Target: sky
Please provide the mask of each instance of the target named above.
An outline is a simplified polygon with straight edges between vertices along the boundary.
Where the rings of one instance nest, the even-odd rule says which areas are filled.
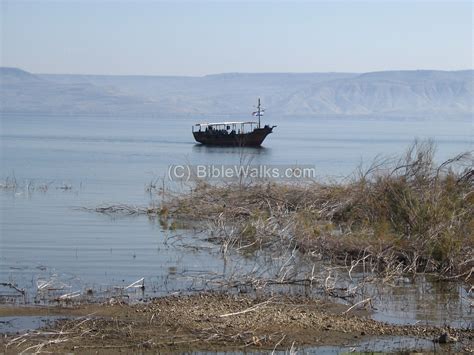
[[[35,73],[112,74],[121,75],[175,75],[200,76],[208,74],[234,72],[366,72],[370,71],[426,69],[455,70],[473,68],[473,1],[453,1],[435,2],[419,0],[377,1],[264,1],[148,1],[144,0],[128,1],[97,0],[43,1],[1,0],[0,66],[17,67]]]

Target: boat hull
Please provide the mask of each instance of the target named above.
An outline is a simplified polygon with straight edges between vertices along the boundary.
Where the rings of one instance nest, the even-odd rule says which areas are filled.
[[[272,133],[273,127],[266,126],[262,128],[255,128],[252,132],[240,134],[234,133],[224,133],[216,131],[197,131],[193,132],[194,137],[196,141],[200,143],[205,145],[222,146],[242,146],[257,147],[261,145],[268,134]]]

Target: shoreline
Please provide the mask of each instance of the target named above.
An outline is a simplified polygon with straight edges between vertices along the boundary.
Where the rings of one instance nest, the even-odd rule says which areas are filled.
[[[167,296],[146,302],[131,305],[120,302],[113,302],[65,307],[56,306],[42,307],[22,307],[0,306],[0,317],[15,316],[64,316],[68,319],[60,320],[42,330],[35,330],[22,334],[10,334],[0,339],[0,352],[13,353],[24,351],[83,352],[125,349],[129,351],[153,352],[160,351],[170,352],[197,351],[259,350],[266,351],[322,346],[349,346],[377,337],[408,337],[442,343],[443,334],[449,334],[446,339],[456,351],[472,351],[473,330],[467,329],[454,329],[423,325],[391,325],[370,319],[370,312],[362,305],[352,307],[311,298],[282,296],[265,296],[256,298],[245,295],[231,295],[223,293],[197,293],[190,295]]]

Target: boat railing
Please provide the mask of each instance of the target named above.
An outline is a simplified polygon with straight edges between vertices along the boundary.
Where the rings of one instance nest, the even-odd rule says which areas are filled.
[[[228,122],[206,123],[198,123],[192,126],[192,131],[195,132],[220,132],[218,131],[224,132],[241,134],[251,132],[254,130],[254,127],[258,127],[258,122],[249,121],[245,122]]]

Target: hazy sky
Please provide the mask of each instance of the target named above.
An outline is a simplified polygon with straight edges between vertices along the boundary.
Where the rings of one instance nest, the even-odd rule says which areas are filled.
[[[319,72],[334,71],[357,72],[396,69],[467,69],[473,67],[473,3],[469,1],[458,2],[454,1],[436,2],[406,0],[397,2],[379,1],[358,2],[352,1],[313,2],[289,1],[238,2],[222,1],[85,1],[35,1],[1,0],[1,65],[18,67],[32,72],[41,73],[139,74],[150,75],[201,75],[226,72]]]

